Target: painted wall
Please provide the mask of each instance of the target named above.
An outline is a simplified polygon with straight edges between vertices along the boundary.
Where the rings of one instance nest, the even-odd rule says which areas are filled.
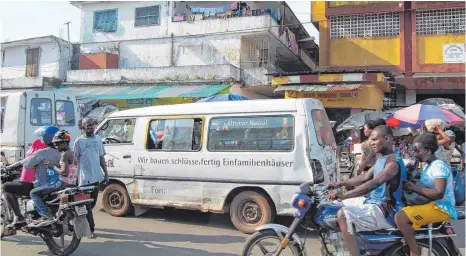
[[[50,42],[52,43],[38,44],[33,44],[26,46],[21,46],[1,49],[5,51],[4,61],[2,67],[2,79],[8,79],[21,78],[25,77],[26,69],[26,50],[29,48],[33,48],[40,47],[41,50],[39,54],[39,77],[52,77],[60,79],[65,79],[68,66],[68,62],[70,54],[69,48],[66,44],[61,46],[61,54],[58,44]]]
[[[448,34],[446,35],[416,35],[417,54],[417,58],[418,64],[443,64],[443,44],[465,43],[465,34]]]
[[[172,22],[172,16],[175,12],[172,8],[175,2],[159,1],[138,1],[129,3],[125,2],[97,2],[84,4],[82,8],[81,35],[81,42],[85,43],[141,39],[170,37],[172,33],[176,36],[196,35],[197,34],[202,35],[210,33],[227,32],[242,30],[259,31],[268,30],[271,24],[277,25],[269,15],[231,18],[223,20],[221,19],[213,19],[190,22]],[[95,10],[96,11],[108,9],[117,9],[118,23],[116,32],[95,32],[93,28]],[[160,5],[160,25],[140,27],[135,27],[135,8],[153,6]]]
[[[357,66],[380,65],[400,65],[400,37],[374,37],[372,38],[355,38],[333,39],[330,40],[330,61],[329,65],[340,66]]]

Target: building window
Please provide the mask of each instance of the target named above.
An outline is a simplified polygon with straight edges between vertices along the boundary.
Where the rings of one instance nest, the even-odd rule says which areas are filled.
[[[37,77],[39,74],[39,56],[40,50],[41,49],[37,48],[26,49],[26,72],[25,76],[28,77]]]
[[[55,103],[56,115],[56,119],[57,125],[62,126],[74,126],[75,124],[75,114],[73,102],[70,101],[58,100]]]
[[[103,138],[106,144],[123,144],[121,143],[129,144],[133,144],[133,138],[136,119],[111,119],[104,124],[97,133],[97,135]]]
[[[30,120],[32,125],[37,126],[51,125],[52,123],[52,102],[50,99],[42,98],[35,98],[31,100],[30,115]]]
[[[144,26],[160,25],[160,6],[151,6],[149,7],[136,8],[135,13],[135,27]]]
[[[243,38],[241,48],[241,63],[243,67],[248,68],[267,68],[269,61],[269,42],[268,38],[258,37],[253,37],[251,38]]]
[[[460,8],[456,9],[452,9],[430,10],[416,10],[416,33],[419,35],[446,34],[463,34],[466,32],[465,27],[466,19],[465,8]]]
[[[208,151],[267,151],[292,151],[294,146],[294,116],[257,116],[255,117],[225,117],[212,119],[210,123],[208,138]]]
[[[202,125],[204,121],[200,118],[184,118],[182,119],[165,119],[151,120],[149,128],[146,148],[149,150],[172,151],[199,151],[201,147]]]
[[[399,13],[391,12],[393,13],[366,14],[354,15],[332,16],[330,19],[330,39],[353,38],[380,37],[383,36],[398,36],[400,33],[400,18]]]
[[[93,24],[94,31],[101,32],[115,32],[117,29],[117,10],[116,9],[112,10],[96,11],[94,14],[94,26]]]

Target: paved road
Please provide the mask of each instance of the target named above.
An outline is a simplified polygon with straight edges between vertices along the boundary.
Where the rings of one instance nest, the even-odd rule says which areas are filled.
[[[97,226],[96,228],[97,240],[83,239],[80,246],[73,255],[81,256],[100,256],[104,255],[119,256],[133,255],[144,256],[168,255],[172,256],[183,255],[216,255],[223,256],[239,254],[247,236],[234,229],[227,215],[209,214],[192,211],[154,210],[138,218],[133,217],[115,218],[103,212],[100,204],[94,209]],[[25,256],[34,255],[50,255],[44,243],[40,238],[19,233],[17,236],[5,238],[1,243],[1,255]],[[306,245],[309,255],[321,255],[317,252],[320,245],[314,234],[309,234]],[[465,248],[465,222],[455,222],[459,235],[456,242],[460,247]],[[291,220],[287,218],[279,218],[279,222],[286,225]]]

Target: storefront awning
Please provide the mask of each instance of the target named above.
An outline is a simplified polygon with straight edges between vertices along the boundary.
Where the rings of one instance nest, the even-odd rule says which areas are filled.
[[[360,84],[326,84],[324,85],[297,85],[281,86],[275,89],[275,92],[284,91],[309,92],[325,92],[346,91],[351,91],[356,90],[362,87],[364,85]]]
[[[231,84],[217,84],[215,85],[142,85],[120,86],[85,86],[67,87],[56,89],[55,92],[75,95],[81,98],[95,98],[103,100],[132,99],[164,98],[202,98],[211,96],[217,94],[223,90],[229,88]]]

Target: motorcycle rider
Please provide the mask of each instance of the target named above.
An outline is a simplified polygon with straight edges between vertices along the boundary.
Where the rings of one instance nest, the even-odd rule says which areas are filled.
[[[361,157],[361,161],[359,167],[357,171],[357,175],[359,175],[366,172],[371,168],[374,166],[376,160],[376,156],[372,149],[371,150],[370,140],[370,136],[372,131],[377,127],[382,125],[386,125],[385,121],[383,119],[379,119],[375,120],[368,120],[364,126],[364,134],[368,139],[361,144],[362,153]]]
[[[422,205],[407,206],[395,215],[395,221],[400,231],[403,235],[410,249],[410,256],[418,256],[418,251],[414,231],[424,225],[440,222],[448,221],[452,219],[457,219],[458,215],[455,206],[455,199],[453,185],[453,176],[449,166],[443,160],[437,159],[435,153],[439,147],[436,136],[430,133],[418,135],[414,141],[415,149],[415,156],[418,161],[428,163],[422,172],[420,182],[422,186],[407,181],[405,187],[418,194],[433,200],[432,202]]]
[[[52,221],[53,217],[46,207],[42,198],[43,196],[51,193],[61,188],[65,184],[75,184],[75,178],[74,163],[75,161],[73,152],[69,150],[69,145],[71,138],[70,134],[67,131],[63,130],[56,133],[53,138],[52,142],[61,155],[60,162],[59,164],[51,160],[46,160],[45,163],[46,167],[53,170],[53,181],[49,182],[49,185],[34,189],[30,194],[36,208],[42,207],[43,211],[38,211],[42,218],[40,219],[30,225],[36,227],[46,225]]]
[[[6,192],[6,199],[15,216],[14,221],[6,227],[11,228],[15,228],[25,224],[25,219],[21,212],[19,207],[17,195],[26,196],[36,187],[47,185],[49,177],[48,178],[47,167],[43,164],[47,160],[59,161],[59,153],[54,147],[52,140],[54,135],[59,129],[54,126],[46,126],[41,133],[42,141],[47,147],[39,150],[29,157],[11,165],[6,168],[8,170],[16,169],[22,165],[24,169],[23,170],[35,169],[35,184],[18,181],[8,182],[4,184],[3,191]]]
[[[338,223],[345,243],[352,256],[356,256],[360,254],[356,239],[353,230],[353,225],[356,229],[356,232],[363,231],[371,231],[383,229],[392,228],[392,227],[385,218],[392,216],[403,207],[402,198],[402,181],[406,179],[406,168],[402,160],[396,157],[393,150],[393,134],[390,128],[384,125],[376,127],[371,133],[370,138],[371,148],[378,156],[374,166],[366,173],[332,185],[339,188],[343,186],[358,187],[350,191],[344,192],[340,189],[332,190],[329,195],[330,200],[340,199],[343,206],[337,214]],[[369,194],[367,198],[362,196]]]
[[[60,180],[65,184],[76,185],[77,179],[75,170],[76,162],[74,155],[74,153],[70,148],[69,144],[71,140],[71,136],[65,129],[56,133],[53,139],[53,142],[56,148],[61,154],[61,158],[59,166],[54,165],[52,161],[47,162],[48,167],[54,169],[60,176]]]

